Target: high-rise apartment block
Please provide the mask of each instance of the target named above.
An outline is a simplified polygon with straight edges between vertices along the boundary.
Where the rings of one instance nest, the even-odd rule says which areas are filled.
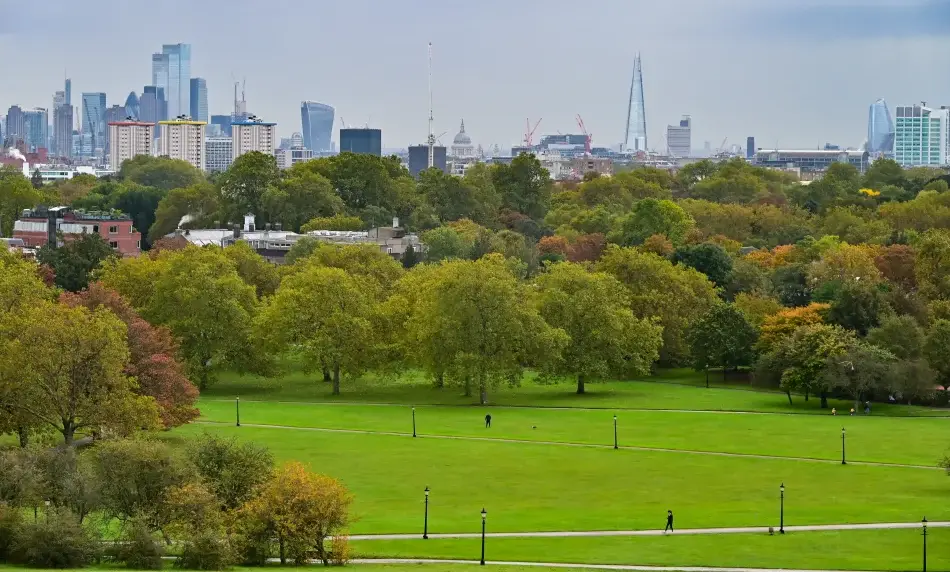
[[[208,122],[209,118],[207,84],[205,79],[201,78],[190,78],[190,114],[193,120]]]
[[[894,159],[903,167],[928,166],[946,166],[950,157],[950,108],[932,109],[923,104],[897,107],[894,134]]]
[[[158,155],[186,161],[202,171],[206,169],[205,123],[188,119],[174,119],[176,120],[160,121],[159,126],[160,131]]]
[[[667,136],[668,154],[673,157],[682,158],[691,156],[691,118],[688,116],[683,116],[678,125],[669,125],[667,129]]]
[[[117,121],[109,123],[110,154],[109,152],[110,165],[114,170],[118,171],[124,161],[140,155],[154,155],[154,138],[155,127],[154,123],[135,121]]]
[[[216,136],[214,137],[206,137],[205,141],[206,155],[206,170],[209,172],[224,172],[229,168],[232,162],[232,137]]]
[[[267,123],[253,117],[245,121],[233,122],[231,126],[232,134],[232,161],[246,153],[256,151],[274,156],[277,142],[276,129],[276,123]]]

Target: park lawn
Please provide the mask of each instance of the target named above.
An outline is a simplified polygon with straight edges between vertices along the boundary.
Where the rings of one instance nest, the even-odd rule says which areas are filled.
[[[544,538],[488,538],[486,542],[486,560],[530,562],[673,566],[695,566],[843,570],[920,570],[922,562],[922,538],[920,529],[898,530],[798,532],[784,535],[746,534],[645,537]],[[476,559],[480,557],[480,538],[388,541],[354,541],[351,546],[360,557],[393,558],[415,558]],[[928,533],[928,570],[950,570],[950,529],[930,529]]]
[[[620,381],[587,384],[587,394],[577,395],[571,382],[559,384],[538,384],[533,374],[527,374],[519,388],[499,387],[489,392],[489,400],[493,405],[609,409],[675,409],[721,411],[755,411],[830,415],[830,410],[820,410],[820,400],[814,397],[806,402],[803,396],[793,395],[792,406],[784,393],[754,388],[748,385],[706,388],[701,386],[703,374],[687,370],[661,370],[654,376],[635,381]],[[477,405],[477,396],[465,397],[458,387],[435,388],[424,375],[412,372],[400,377],[382,377],[371,374],[355,379],[344,379],[339,396],[332,396],[330,384],[323,382],[320,372],[308,374],[298,369],[293,370],[274,378],[222,373],[216,383],[202,392],[205,399],[233,399],[237,397],[247,400],[350,403],[382,403],[412,405]],[[950,409],[899,405],[875,404],[873,414],[879,416],[950,416]],[[843,413],[853,404],[844,400],[830,400],[830,404]]]
[[[284,429],[223,426],[187,426],[164,436],[179,443],[204,431],[224,437],[234,436],[268,446],[278,461],[298,460],[317,472],[339,478],[355,496],[353,534],[417,532],[422,528],[424,487],[431,487],[429,532],[477,532],[483,506],[491,512],[493,531],[612,530],[655,528],[667,509],[673,509],[682,528],[778,525],[778,485],[786,484],[786,525],[917,521],[924,515],[933,520],[950,520],[950,507],[946,502],[950,481],[943,472],[935,470],[696,455],[516,443],[409,438],[396,436],[330,433]]]
[[[846,455],[851,460],[907,464],[935,467],[950,443],[950,420],[933,418],[899,418],[867,416],[819,416],[648,411],[518,408],[420,406],[415,408],[417,434],[577,443],[613,446],[613,414],[618,415],[618,444],[628,446],[841,460],[841,427],[847,428]],[[240,405],[241,421],[246,424],[273,425],[413,434],[413,411],[409,406],[252,402],[243,399]],[[235,401],[201,400],[202,421],[236,423]],[[484,428],[484,413],[492,413],[492,428]]]
[[[351,563],[347,567],[356,568],[361,572],[474,572],[485,569],[476,564],[387,564],[365,563]],[[491,568],[492,572],[569,572],[573,570],[579,570],[583,568],[557,568],[533,566],[493,565]],[[231,572],[258,572],[262,570],[269,572],[298,572],[303,568],[294,566],[269,565],[262,567],[234,567],[227,570]],[[94,566],[80,569],[87,572],[115,572],[119,570],[127,572],[137,572],[123,567]],[[0,565],[0,571],[36,571],[44,569],[37,569],[4,565]],[[163,569],[168,570],[177,570],[170,561]],[[322,569],[322,565],[315,564],[313,569]]]

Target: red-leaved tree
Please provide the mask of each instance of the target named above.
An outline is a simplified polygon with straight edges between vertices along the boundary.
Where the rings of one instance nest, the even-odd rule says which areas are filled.
[[[137,392],[154,398],[159,408],[162,421],[166,429],[190,422],[200,414],[194,404],[199,394],[198,390],[185,374],[185,370],[176,358],[178,348],[168,328],[153,325],[142,319],[118,293],[98,283],[92,283],[87,290],[77,293],[63,293],[60,301],[71,306],[84,306],[91,309],[102,307],[109,309],[127,325],[128,331],[127,341],[130,353],[129,361],[126,367],[126,374],[137,379],[139,386]]]

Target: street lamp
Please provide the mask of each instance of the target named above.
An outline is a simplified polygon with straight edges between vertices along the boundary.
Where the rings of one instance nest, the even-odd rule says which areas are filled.
[[[614,428],[614,449],[619,449],[618,444],[617,423],[617,416],[615,415],[613,416]]]
[[[927,540],[926,542],[927,534],[927,520],[925,516],[922,520],[923,538],[923,572],[926,572],[927,568]]]
[[[239,427],[241,426],[240,419],[240,411],[239,406],[240,404],[239,397],[236,397],[235,401],[236,409],[236,426]]]
[[[413,438],[417,437],[416,428],[416,422],[415,407],[412,407],[412,416],[413,434]]]
[[[49,515],[50,499],[49,501],[48,499],[44,501],[46,522],[49,523]]]
[[[785,487],[783,482],[780,486],[780,534],[784,534],[784,497]]]
[[[841,435],[842,439],[842,459],[841,463],[842,465],[846,465],[846,456],[845,451],[846,451],[845,447],[846,431],[844,427],[843,426]]]
[[[480,565],[485,566],[485,543],[486,525],[487,511],[483,508],[481,512],[482,523],[481,552],[481,556]]]
[[[425,509],[424,526],[424,530],[423,539],[428,539],[427,530],[428,509],[430,489],[427,485],[424,491],[425,495]]]

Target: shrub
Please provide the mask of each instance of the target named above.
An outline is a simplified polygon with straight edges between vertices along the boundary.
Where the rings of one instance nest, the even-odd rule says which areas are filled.
[[[334,536],[331,542],[329,557],[330,564],[336,566],[344,566],[349,562],[351,555],[349,541],[349,535],[340,533]]]
[[[83,527],[73,515],[64,510],[50,510],[46,517],[32,523],[25,523],[20,527],[13,544],[13,562],[36,568],[76,568],[85,566],[98,560],[100,555],[99,539],[95,537],[91,528]]]
[[[197,570],[223,570],[229,568],[234,562],[234,552],[227,539],[214,534],[202,533],[185,543],[181,554],[176,561],[175,566],[182,569]]]
[[[127,569],[142,570],[157,570],[162,568],[162,558],[165,552],[164,547],[154,536],[143,521],[137,520],[128,522],[120,540],[110,552],[113,559],[117,562],[125,565]]]
[[[273,457],[267,448],[251,443],[241,443],[234,439],[226,439],[206,434],[199,439],[195,440],[189,450],[189,457],[202,480],[225,508],[236,509],[251,499],[254,488],[268,479],[273,468]]]
[[[10,561],[14,540],[22,523],[22,515],[21,511],[17,509],[0,502],[0,562]]]

